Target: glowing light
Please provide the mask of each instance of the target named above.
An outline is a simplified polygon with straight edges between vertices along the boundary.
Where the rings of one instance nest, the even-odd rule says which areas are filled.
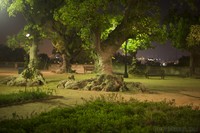
[[[29,32],[27,35],[26,33],[26,37],[29,37],[30,36]]]

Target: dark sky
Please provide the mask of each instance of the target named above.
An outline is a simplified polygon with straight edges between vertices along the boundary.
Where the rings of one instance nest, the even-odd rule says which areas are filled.
[[[9,17],[6,11],[0,11],[0,44],[5,44],[6,42],[6,38],[8,35],[12,35],[18,33],[20,29],[22,29],[24,24],[26,23],[21,15],[19,15],[16,17]],[[174,48],[169,44],[171,43],[167,43],[164,45],[154,45],[157,47],[154,49],[150,49],[138,52],[137,56],[140,57],[142,56],[148,58],[160,58],[164,60],[174,60],[179,58],[183,55],[188,55],[188,53]],[[52,48],[51,44],[49,41],[45,40],[43,45],[40,45],[40,53],[46,53],[49,55],[51,54]],[[166,10],[162,10],[163,14],[167,13],[166,12]],[[162,5],[165,5],[166,7],[166,2]]]
[[[179,59],[180,57],[189,55],[189,53],[188,52],[177,49],[171,46],[169,42],[165,43],[167,44],[155,44],[153,45],[157,48],[153,49],[151,49],[139,51],[138,50],[137,57],[153,58],[156,58],[167,61],[173,61]]]
[[[0,11],[0,43],[5,43],[6,39],[7,34],[8,35],[12,35],[18,33],[19,30],[23,28],[23,26],[25,23],[25,21],[24,21],[22,16],[18,15],[15,19],[15,17],[11,17],[9,18],[7,13],[4,9],[3,11]]]

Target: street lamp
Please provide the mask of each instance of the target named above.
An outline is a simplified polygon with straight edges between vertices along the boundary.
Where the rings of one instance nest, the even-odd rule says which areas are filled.
[[[28,33],[27,32],[26,37],[29,37],[31,35]]]
[[[124,74],[124,78],[128,78],[127,65],[127,49],[128,39],[125,44],[125,61],[124,59],[125,63],[125,67]]]

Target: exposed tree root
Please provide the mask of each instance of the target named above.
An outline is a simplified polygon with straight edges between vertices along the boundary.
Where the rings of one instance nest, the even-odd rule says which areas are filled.
[[[61,81],[58,83],[57,88],[64,88],[69,89],[80,90],[103,91],[115,92],[122,91],[127,91],[131,89],[129,87],[133,88],[133,87],[137,88],[141,88],[141,90],[143,93],[146,89],[147,88],[140,83],[130,83],[126,84],[123,80],[123,77],[119,76],[111,75],[107,75],[103,74],[105,75],[101,75],[95,78],[88,79],[80,81],[77,81],[69,79]]]
[[[26,68],[23,72],[16,77],[8,77],[2,80],[1,83],[3,84],[7,84],[9,86],[37,86],[45,84],[46,82],[42,74],[42,73],[39,72],[39,70],[35,70],[31,73],[34,74],[30,77],[32,78],[25,78],[25,73],[27,73],[27,69]]]

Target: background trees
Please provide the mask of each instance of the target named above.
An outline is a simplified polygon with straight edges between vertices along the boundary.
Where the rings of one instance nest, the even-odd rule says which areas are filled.
[[[57,52],[61,54],[62,56],[62,66],[57,70],[55,71],[58,73],[71,72],[71,63],[74,58],[82,51],[83,51],[83,47],[82,45],[83,43],[81,39],[77,34],[76,30],[73,28],[68,27],[59,22],[57,22],[53,19],[52,18],[51,23],[52,23],[49,31],[49,38],[52,42],[53,45]]]
[[[196,0],[190,0],[192,1],[186,0],[182,1],[171,1],[170,6],[170,11],[168,15],[167,22],[170,23],[169,26],[169,37],[174,47],[185,50],[189,52],[190,52],[190,74],[193,75],[195,71],[195,67],[196,65],[195,63],[197,59],[200,55],[199,54],[200,47],[199,42],[199,35],[200,15],[200,1]]]
[[[13,62],[11,61],[16,62],[21,62],[25,61],[24,58],[25,60],[26,53],[24,49],[22,48],[20,48],[12,49],[7,46],[2,44],[1,46],[0,44],[0,52],[1,50],[0,55],[0,62]]]

